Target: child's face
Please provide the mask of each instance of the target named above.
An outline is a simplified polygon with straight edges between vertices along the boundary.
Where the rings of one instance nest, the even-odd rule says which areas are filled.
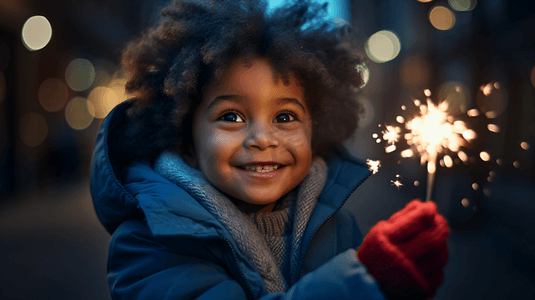
[[[202,102],[194,114],[193,125],[194,151],[198,166],[210,183],[226,194],[247,203],[257,205],[270,205],[297,186],[306,176],[310,168],[312,157],[311,143],[312,129],[310,113],[305,103],[303,90],[292,76],[290,85],[285,86],[278,75],[275,80],[273,71],[268,61],[264,59],[254,59],[251,67],[246,67],[240,59],[230,65],[218,83],[209,85],[204,88]],[[265,170],[258,170],[263,164]],[[251,167],[255,170],[245,169]]]

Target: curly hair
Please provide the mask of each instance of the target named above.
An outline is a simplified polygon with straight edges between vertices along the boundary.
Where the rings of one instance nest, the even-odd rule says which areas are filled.
[[[316,155],[326,155],[351,135],[357,127],[359,107],[355,94],[363,82],[363,76],[357,67],[363,63],[351,45],[352,28],[348,25],[336,27],[325,19],[327,3],[321,4],[308,0],[299,0],[290,2],[268,14],[266,1],[252,0],[212,0],[209,5],[187,1],[177,1],[162,9],[159,21],[139,38],[130,42],[123,52],[123,67],[128,75],[126,90],[136,96],[128,113],[128,122],[118,127],[125,140],[115,141],[115,146],[123,149],[121,159],[153,159],[164,149],[173,148],[183,153],[192,142],[191,130],[192,116],[202,99],[201,90],[211,80],[218,80],[230,61],[240,57],[248,61],[259,56],[268,59],[286,86],[291,75],[296,77],[305,92],[305,101],[311,113],[313,128],[312,147]]]

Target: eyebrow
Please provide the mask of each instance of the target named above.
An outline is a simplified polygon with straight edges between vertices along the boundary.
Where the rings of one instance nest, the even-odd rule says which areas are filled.
[[[210,103],[206,109],[207,111],[218,104],[219,103],[224,101],[241,102],[242,97],[238,95],[221,95],[219,96],[218,96]],[[301,107],[304,113],[306,110],[303,104],[298,100],[294,98],[278,98],[277,101],[279,103],[292,103],[296,104]]]

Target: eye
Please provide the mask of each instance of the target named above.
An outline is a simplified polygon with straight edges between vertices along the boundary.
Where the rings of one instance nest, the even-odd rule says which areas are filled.
[[[274,121],[277,123],[282,123],[291,122],[296,120],[296,118],[294,114],[289,112],[283,112],[276,116]]]
[[[244,122],[244,121],[240,115],[235,112],[231,111],[223,113],[219,119],[220,120],[228,122]]]

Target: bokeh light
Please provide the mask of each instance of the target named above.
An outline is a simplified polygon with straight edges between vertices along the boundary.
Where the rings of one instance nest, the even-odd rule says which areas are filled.
[[[490,156],[488,152],[484,151],[483,151],[481,152],[480,153],[480,158],[484,161],[488,161],[490,160]]]
[[[456,20],[453,12],[449,9],[443,6],[437,5],[432,8],[429,12],[429,19],[431,23],[436,29],[443,30],[447,30],[451,29],[454,25]]]
[[[384,63],[392,60],[397,57],[401,49],[401,45],[399,40],[397,36],[393,32],[386,30],[382,30],[374,34],[366,41],[365,46],[365,50],[368,57],[373,61],[377,63]]]
[[[66,68],[65,77],[67,83],[70,88],[75,91],[83,91],[90,87],[93,82],[95,78],[95,69],[93,65],[88,59],[78,58],[71,61]]]
[[[526,142],[521,142],[521,148],[525,150],[528,150],[529,148],[529,144]]]
[[[475,138],[477,135],[475,132],[475,131],[469,129],[469,130],[464,131],[463,130],[462,135],[466,140],[470,140],[475,139]]]
[[[93,116],[95,111],[92,103],[87,101],[87,99],[80,97],[75,97],[70,100],[65,109],[65,118],[69,126],[74,129],[78,130],[82,130],[88,127],[93,122],[94,118]]]
[[[445,155],[443,159],[444,162],[446,167],[451,168],[453,166],[453,162],[452,158],[448,155]]]
[[[430,2],[434,0],[417,0],[420,2],[424,2],[425,3],[426,2]]]
[[[477,0],[448,0],[449,5],[455,10],[458,11],[469,11],[473,10],[476,6],[477,4]]]
[[[92,105],[94,109],[91,112],[91,108],[88,107],[88,111],[90,112],[92,116],[99,119],[103,119],[114,107],[120,103],[119,98],[115,92],[115,91],[110,88],[106,87],[97,87],[90,92],[88,99],[88,106]]]
[[[531,72],[531,81],[533,86],[535,87],[535,66],[534,66]]]
[[[500,127],[498,125],[494,124],[488,124],[487,127],[488,130],[492,132],[497,133],[500,131]]]
[[[445,83],[440,86],[438,93],[438,98],[442,101],[447,101],[449,105],[448,108],[448,112],[452,114],[456,114],[460,112],[465,113],[467,112],[467,107],[469,106],[467,92],[467,88],[458,82],[451,81]]]
[[[45,118],[41,115],[36,113],[27,113],[20,118],[19,128],[19,132],[20,138],[24,144],[31,147],[35,147],[40,145],[46,139],[48,132],[48,125]]]
[[[125,87],[127,80],[126,78],[116,78],[118,79],[114,79],[109,83],[108,88],[112,89],[118,97],[118,101],[119,103],[124,101],[127,100],[128,96],[125,91]]]
[[[469,159],[468,155],[464,152],[462,151],[458,151],[457,156],[458,154],[459,159],[464,163],[468,163]]]
[[[111,81],[112,80],[112,76],[105,70],[101,68],[97,67],[95,69],[95,77],[93,82],[95,86],[104,86],[108,85]]]
[[[471,117],[475,117],[479,115],[479,111],[476,109],[471,109],[467,111],[467,115]]]
[[[502,114],[506,108],[508,104],[508,96],[506,90],[498,85],[490,83],[486,85],[482,85],[477,93],[476,98],[476,102],[481,112],[485,114],[489,118],[494,118]],[[500,88],[496,88],[497,85]]]
[[[53,78],[49,78],[44,81],[40,86],[38,92],[38,98],[39,102],[44,109],[49,112],[55,112],[60,110],[64,107],[67,102],[69,95],[69,91],[67,86],[64,82],[59,79]]]
[[[463,207],[468,207],[469,205],[469,200],[466,198],[465,198],[461,200],[461,205],[462,203]]]
[[[401,156],[401,157],[405,158],[412,157],[414,153],[413,153],[412,149],[406,149],[400,152]]]
[[[39,50],[43,48],[48,44],[51,39],[52,35],[52,28],[48,20],[43,16],[33,16],[28,19],[23,26],[22,31],[22,39],[23,43],[28,50],[33,51]]]
[[[5,75],[0,70],[0,104],[2,103],[5,98],[6,94],[6,84]]]

